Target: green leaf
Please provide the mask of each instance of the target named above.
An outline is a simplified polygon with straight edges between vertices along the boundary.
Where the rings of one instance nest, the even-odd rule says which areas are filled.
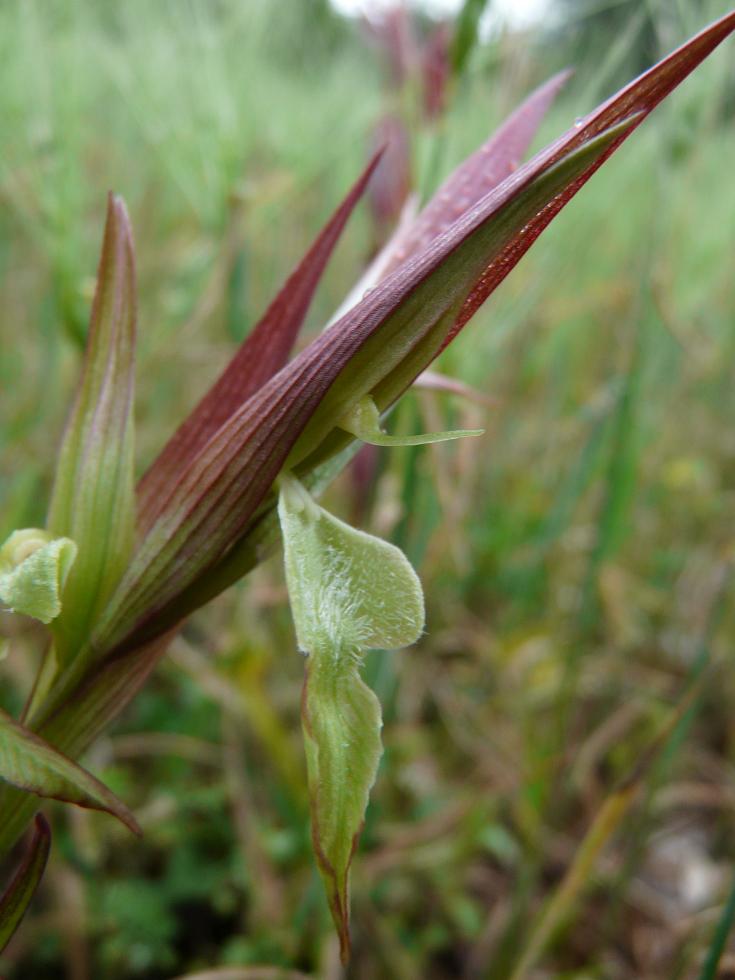
[[[459,77],[464,70],[470,56],[478,41],[480,21],[485,10],[489,4],[489,0],[465,0],[457,19],[455,33],[451,53],[451,61],[454,74]]]
[[[380,424],[380,413],[373,399],[369,395],[360,399],[351,410],[343,416],[339,423],[339,427],[367,443],[378,446],[390,447],[397,446],[415,446],[453,440],[466,437],[481,436],[485,431],[481,429],[471,430],[455,430],[409,436],[392,436],[385,433]]]
[[[55,538],[50,533],[40,529],[30,528],[14,531],[0,549],[0,600],[8,606],[11,611],[30,616],[46,624],[58,617],[62,609],[61,598],[68,575],[77,555],[76,543],[68,538]]]
[[[349,956],[349,872],[381,754],[381,715],[379,701],[358,675],[365,648],[394,648],[411,644],[421,635],[424,621],[423,595],[418,577],[403,553],[393,545],[344,524],[320,507],[299,482],[289,476],[282,478],[279,505],[288,588],[299,648],[308,655],[302,710],[315,855],[339,935],[343,960]]]
[[[43,875],[49,854],[51,842],[51,834],[48,822],[39,813],[36,817],[34,835],[25,857],[5,892],[0,900],[0,953],[4,950],[23,918]]]
[[[91,774],[25,727],[0,710],[0,778],[20,789],[41,796],[75,804],[82,807],[105,811],[117,817],[134,833],[140,833],[140,829],[135,819],[128,809],[113,793]]]
[[[132,233],[123,201],[110,195],[108,211],[81,384],[60,451],[48,525],[53,534],[71,537],[78,545],[78,557],[67,584],[64,609],[54,627],[58,660],[64,665],[82,645],[97,614],[119,580],[127,564],[134,542],[133,398],[136,315],[136,292]]]

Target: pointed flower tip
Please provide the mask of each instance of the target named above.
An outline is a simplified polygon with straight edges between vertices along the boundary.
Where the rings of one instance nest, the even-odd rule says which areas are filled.
[[[123,196],[111,190],[107,194],[108,206],[108,212],[111,212],[125,220],[129,225],[129,217],[126,205]]]
[[[126,236],[131,234],[131,225],[127,209],[123,197],[110,190],[107,195],[107,212],[106,217],[108,227],[113,228],[116,232],[125,234]]]
[[[562,89],[575,73],[575,68],[571,66],[567,66],[553,75],[537,90],[537,94],[544,93],[551,95],[556,95]]]
[[[92,320],[101,315],[100,304],[104,304],[104,297],[100,295],[101,288],[106,284],[122,292],[133,310],[137,307],[136,292],[136,268],[134,242],[132,226],[124,199],[112,191],[108,191],[106,215],[101,254],[97,272],[97,289],[92,310]]]
[[[43,837],[50,838],[51,834],[51,828],[45,816],[39,811],[35,816],[34,821],[36,832]]]
[[[131,227],[123,199],[110,192],[107,201],[107,213],[81,381],[59,453],[47,526],[55,533],[76,540],[80,553],[67,585],[64,611],[55,627],[57,656],[60,663],[76,655],[86,642],[87,631],[122,576],[134,544],[134,421],[133,414],[137,305],[134,247]]]
[[[363,179],[366,181],[371,177],[386,151],[389,144],[388,139],[379,145],[372,155],[367,166]]]
[[[103,245],[103,251],[111,250],[120,257],[124,256],[125,264],[129,267],[131,280],[134,289],[135,277],[135,267],[134,244],[132,225],[124,198],[112,191],[108,191],[106,221]]]

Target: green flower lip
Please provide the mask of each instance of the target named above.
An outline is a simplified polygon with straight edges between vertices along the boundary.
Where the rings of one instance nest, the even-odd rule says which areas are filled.
[[[305,741],[314,850],[341,945],[343,961],[349,956],[349,873],[381,755],[381,708],[375,695],[363,682],[358,671],[366,648],[392,649],[413,644],[422,634],[425,617],[423,594],[419,578],[403,553],[395,546],[349,526],[321,508],[293,476],[281,476],[278,510],[284,545],[284,561],[290,602],[299,649],[308,654],[302,704],[302,725]]]

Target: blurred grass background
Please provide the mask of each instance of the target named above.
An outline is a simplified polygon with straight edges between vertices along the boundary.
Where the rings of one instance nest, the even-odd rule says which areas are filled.
[[[354,957],[350,977],[507,979],[527,954],[516,978],[698,978],[735,872],[735,680],[730,661],[735,618],[729,589],[735,468],[734,410],[735,85],[732,42],[695,73],[574,200],[437,365],[492,398],[491,407],[428,393],[408,396],[391,424],[406,429],[486,426],[484,441],[382,452],[371,504],[348,473],[328,492],[328,506],[401,544],[420,570],[428,603],[427,635],[413,650],[369,656],[365,674],[383,701],[385,754],[353,873]],[[136,235],[140,286],[138,441],[141,470],[218,372],[360,169],[377,119],[399,101],[362,29],[317,0],[7,0],[0,16],[0,538],[15,527],[42,524],[59,436],[79,368],[108,188],[127,198]],[[143,694],[87,761],[135,810],[145,830],[144,841],[129,840],[113,821],[70,808],[53,810],[57,846],[42,891],[0,970],[8,978],[169,978],[201,970],[236,966],[234,977],[340,977],[336,944],[310,852],[298,699],[303,669],[289,619],[278,557],[191,620]],[[537,147],[728,7],[726,0],[597,3],[556,0],[552,22],[520,32],[499,29],[472,51],[443,119],[412,131],[415,182],[425,191],[475,147],[538,82],[569,63],[579,69],[544,125]],[[314,334],[341,302],[368,259],[375,235],[364,207],[348,229],[311,312],[307,334]],[[31,625],[4,617],[3,704],[19,703],[43,641]],[[710,976],[735,977],[735,948]]]

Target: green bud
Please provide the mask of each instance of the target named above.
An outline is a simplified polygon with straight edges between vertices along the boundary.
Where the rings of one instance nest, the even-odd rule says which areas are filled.
[[[14,531],[0,549],[0,600],[14,612],[30,616],[48,624],[61,613],[61,597],[67,577],[77,554],[77,545],[69,538],[55,536],[41,529],[31,528]]]

